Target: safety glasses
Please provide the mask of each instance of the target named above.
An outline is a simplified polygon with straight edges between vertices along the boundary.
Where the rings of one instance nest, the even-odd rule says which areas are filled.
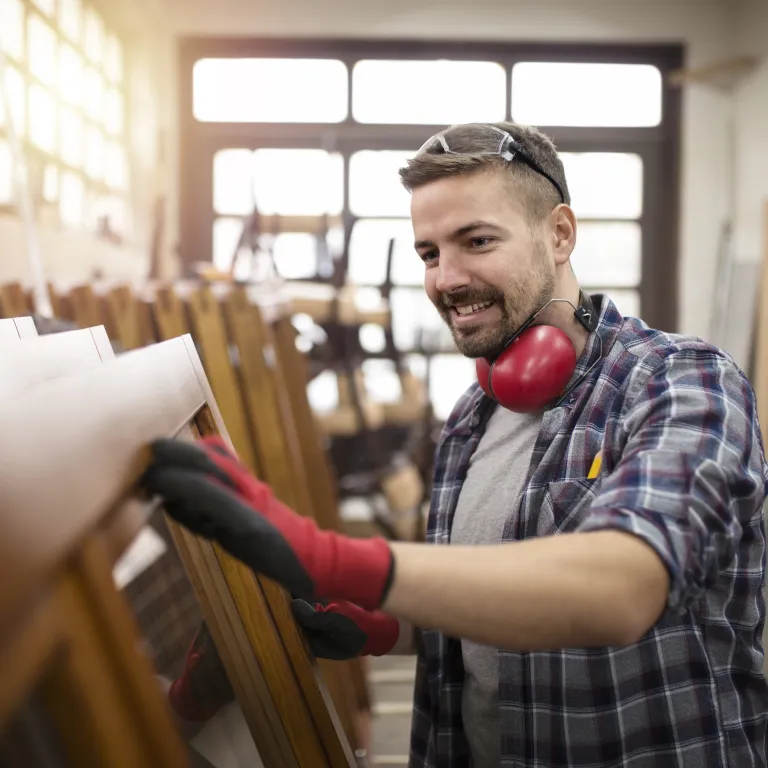
[[[495,150],[461,151],[452,150],[443,131],[432,136],[423,144],[417,153],[417,157],[425,153],[436,154],[435,150],[439,147],[445,153],[459,155],[484,155],[499,156],[508,162],[512,162],[517,156],[536,172],[546,178],[557,189],[561,202],[565,203],[565,196],[561,185],[535,161],[531,158],[517,141],[507,132],[494,126],[488,125],[484,126],[477,126],[477,138],[492,138],[497,144]]]

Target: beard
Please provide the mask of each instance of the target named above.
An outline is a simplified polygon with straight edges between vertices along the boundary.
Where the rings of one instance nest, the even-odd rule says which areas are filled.
[[[531,269],[512,286],[503,292],[490,286],[483,288],[467,289],[443,296],[437,308],[451,331],[457,350],[469,358],[495,358],[503,349],[505,344],[523,324],[553,298],[555,286],[555,274],[548,261],[546,252],[542,243],[537,243]],[[498,323],[456,328],[453,322],[453,307],[470,304],[479,304],[492,301],[499,310],[501,316]]]

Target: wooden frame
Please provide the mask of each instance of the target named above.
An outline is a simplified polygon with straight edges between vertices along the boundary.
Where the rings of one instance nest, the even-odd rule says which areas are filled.
[[[15,318],[0,319],[0,342],[11,341],[15,341],[26,338],[37,336],[36,328],[32,317],[13,317]]]
[[[152,304],[156,328],[165,339],[184,331],[191,325],[202,352],[205,368],[231,434],[237,453],[247,466],[271,485],[279,498],[302,514],[312,516],[322,527],[339,528],[337,506],[313,505],[301,456],[290,401],[280,395],[286,385],[275,382],[275,377],[282,378],[268,328],[261,320],[262,312],[274,322],[284,315],[285,303],[273,297],[248,295],[240,288],[183,285],[157,287],[154,302],[149,298],[150,288],[141,299]],[[362,662],[358,660],[343,663],[320,660],[318,665],[345,733],[355,749],[365,748],[364,728],[357,714],[370,709]],[[336,521],[330,524],[332,511]]]
[[[341,732],[321,682],[316,677],[313,663],[296,630],[283,593],[273,585],[263,585],[246,569],[218,550],[176,528],[174,533],[182,558],[193,581],[205,614],[262,759],[268,766],[338,766],[355,764],[350,748]],[[198,395],[202,398],[196,411],[196,422],[203,433],[223,430],[218,412],[190,338],[186,337],[127,355],[102,368],[114,372],[115,368],[126,372],[139,365],[148,375],[154,361],[162,361],[174,354],[176,367],[185,359],[187,386],[192,387],[190,375],[194,374]],[[38,339],[34,344],[60,342],[74,333]],[[161,376],[170,373],[164,369],[151,374]],[[102,377],[104,371],[94,371],[91,375]]]

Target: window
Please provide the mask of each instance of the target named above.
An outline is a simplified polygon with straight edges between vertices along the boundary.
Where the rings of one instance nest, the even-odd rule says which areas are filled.
[[[32,179],[33,186],[42,190],[45,201],[57,205],[61,221],[69,227],[107,229],[118,235],[126,235],[129,224],[128,201],[130,178],[125,128],[124,53],[120,40],[107,25],[97,9],[87,0],[0,0],[0,43],[10,59],[6,75],[14,128],[21,140],[21,149],[30,161],[31,172],[40,176]],[[0,190],[8,191],[10,166],[0,162]],[[7,140],[8,122],[0,104],[0,143]],[[0,205],[15,204],[15,194],[3,194]]]
[[[380,285],[385,281],[387,257],[391,239],[395,241],[392,263],[391,276],[393,284],[418,286],[423,284],[424,274],[424,265],[413,247],[413,231],[410,219],[359,219],[353,226],[349,247],[349,268],[348,277],[350,282],[365,285]]]
[[[335,123],[345,119],[348,111],[348,75],[346,66],[340,61],[325,59],[204,59],[196,62],[193,72],[193,108],[195,118],[200,121],[227,122],[260,122]]]
[[[543,127],[555,140],[564,163],[579,227],[571,264],[585,289],[607,293],[624,313],[639,315],[656,327],[675,330],[676,290],[674,281],[675,267],[675,169],[679,138],[679,94],[662,86],[668,74],[684,64],[680,45],[612,47],[616,58],[609,62],[605,45],[562,44],[340,40],[186,42],[183,78],[184,102],[193,105],[181,126],[182,152],[210,163],[212,187],[183,202],[181,256],[190,264],[213,255],[216,265],[228,269],[246,216],[257,206],[266,215],[280,213],[279,236],[264,238],[263,248],[271,250],[278,273],[292,279],[318,279],[330,275],[329,243],[318,242],[313,225],[299,226],[297,219],[323,212],[338,217],[341,234],[349,238],[347,281],[362,286],[380,286],[385,279],[391,241],[392,316],[394,339],[419,376],[428,377],[438,412],[444,415],[474,375],[473,365],[456,352],[451,335],[423,292],[424,267],[413,248],[409,193],[402,188],[397,172],[432,133],[452,123],[511,120]],[[361,328],[360,343],[373,354],[385,343],[380,328]],[[387,388],[384,369],[369,365],[370,375]],[[199,176],[182,167],[182,184]],[[337,244],[330,251],[335,258],[344,250]],[[220,53],[228,42],[233,59]],[[205,208],[213,191],[213,211]]]
[[[350,206],[352,213],[358,216],[384,216],[393,217],[410,216],[410,195],[401,185],[397,171],[416,152],[415,151],[364,150],[353,154],[350,163]]]
[[[503,120],[506,112],[506,73],[502,66],[493,62],[448,61],[442,60],[430,61],[364,60],[356,63],[353,70],[353,117],[361,123],[438,125],[473,121],[491,122]]]
[[[608,152],[600,153],[577,153],[561,152],[560,156],[562,160],[575,213],[581,218],[599,218],[638,219],[642,213],[643,187],[642,159],[638,155]]]
[[[660,125],[662,116],[662,78],[658,68],[650,65],[589,63],[521,62],[513,66],[511,93],[513,119],[518,122],[540,126],[645,127]]]

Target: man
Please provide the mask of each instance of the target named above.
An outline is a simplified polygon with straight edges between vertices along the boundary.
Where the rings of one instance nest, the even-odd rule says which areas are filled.
[[[458,350],[479,362],[480,380],[457,402],[437,448],[427,545],[363,541],[321,531],[274,499],[216,440],[198,448],[160,440],[145,479],[148,489],[165,497],[167,512],[194,531],[215,539],[254,570],[278,581],[297,597],[296,612],[318,653],[336,657],[408,646],[413,625],[419,653],[410,761],[412,767],[505,766],[558,767],[766,766],[768,692],[762,670],[763,590],[765,543],[762,508],[768,475],[752,389],[729,357],[698,339],[661,333],[619,313],[607,296],[582,294],[569,262],[578,232],[562,165],[551,142],[536,129],[504,124],[454,126],[428,141],[400,175],[411,192],[415,249],[425,265],[425,290],[451,330]],[[532,389],[530,370],[541,374]]]

